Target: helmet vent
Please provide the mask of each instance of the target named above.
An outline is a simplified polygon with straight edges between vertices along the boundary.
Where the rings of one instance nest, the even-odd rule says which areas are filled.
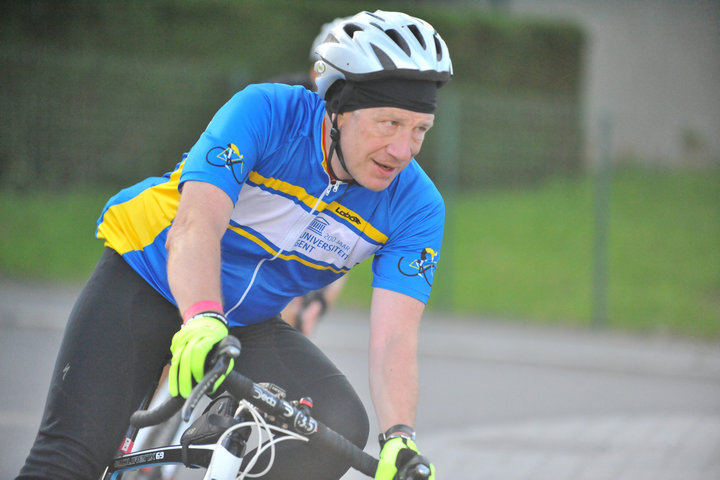
[[[394,70],[397,68],[395,64],[392,60],[384,51],[373,44],[371,44],[373,51],[380,62],[384,70]]]
[[[427,47],[426,43],[417,26],[410,24],[412,25],[408,25],[408,28],[423,48],[424,49],[428,48]]]
[[[354,33],[358,31],[362,31],[363,29],[362,27],[356,24],[353,23],[349,23],[343,26],[343,30],[347,33],[348,36],[352,38],[354,37]]]
[[[439,39],[437,34],[436,33],[433,37],[437,54],[437,60],[440,61],[442,60],[443,52],[442,45],[440,39]]]
[[[384,32],[395,43],[401,48],[406,55],[411,56],[411,50],[404,38],[396,30],[392,29],[389,29]]]

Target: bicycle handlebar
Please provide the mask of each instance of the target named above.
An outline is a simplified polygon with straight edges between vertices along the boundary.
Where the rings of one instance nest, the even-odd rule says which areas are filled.
[[[245,399],[266,414],[275,417],[275,423],[296,432],[308,438],[308,443],[317,445],[322,449],[340,456],[350,463],[352,467],[370,477],[374,477],[378,464],[378,460],[365,452],[340,434],[308,415],[291,403],[277,396],[238,372],[234,370],[228,373],[223,383],[223,388],[238,400]],[[219,345],[212,361],[214,365],[200,384],[195,387],[187,402],[180,396],[170,398],[152,410],[139,410],[133,413],[130,420],[133,425],[140,428],[161,423],[169,419],[185,405],[183,416],[187,415],[187,420],[198,401],[204,394],[210,391],[219,377],[226,372],[229,358],[236,358],[240,352],[239,340],[232,336],[227,336]],[[429,478],[429,469],[414,468],[407,480]]]
[[[130,423],[137,428],[141,428],[159,424],[169,419],[177,412],[181,409],[185,402],[184,398],[178,396],[176,397],[171,397],[151,410],[138,410],[133,413],[130,418]]]
[[[185,422],[189,421],[191,414],[203,396],[211,390],[215,383],[227,370],[230,359],[239,357],[241,350],[240,341],[232,336],[228,336],[216,346],[208,358],[210,369],[203,379],[192,391],[187,400],[179,396],[169,398],[152,410],[138,410],[131,415],[130,422],[134,427],[141,428],[159,424],[169,419],[184,406],[182,417]]]

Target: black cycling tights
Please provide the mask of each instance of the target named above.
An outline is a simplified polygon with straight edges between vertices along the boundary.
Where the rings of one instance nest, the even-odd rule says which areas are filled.
[[[71,313],[52,378],[44,413],[38,435],[18,479],[80,479],[97,480],[108,462],[117,452],[128,425],[128,418],[155,383],[162,368],[169,358],[169,345],[181,322],[177,309],[133,271],[115,251],[106,249]],[[241,340],[242,352],[234,367],[257,382],[272,382],[284,388],[292,400],[309,395],[314,401],[313,415],[361,447],[365,445],[369,431],[367,414],[360,400],[346,379],[325,355],[304,336],[277,317],[257,325],[233,328],[230,332]],[[279,452],[267,479],[307,478],[318,479],[339,479],[348,468],[336,458],[299,442],[279,443]]]

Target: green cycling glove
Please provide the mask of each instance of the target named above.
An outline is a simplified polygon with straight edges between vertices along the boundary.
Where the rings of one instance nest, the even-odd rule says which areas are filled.
[[[227,321],[222,314],[215,312],[202,312],[189,319],[181,329],[173,337],[170,349],[172,354],[168,380],[169,384],[169,391],[172,396],[180,395],[185,398],[190,395],[194,380],[199,383],[204,376],[206,358],[208,354],[215,345],[228,335]],[[225,374],[215,383],[213,393],[224,380]],[[232,370],[234,362],[231,358],[227,374]]]
[[[435,467],[424,457],[420,455],[416,445],[411,439],[405,437],[399,436],[388,439],[383,446],[380,455],[378,467],[375,476],[375,480],[399,480],[398,472],[407,467],[413,464],[425,464],[429,466],[431,471],[430,480],[435,480]]]

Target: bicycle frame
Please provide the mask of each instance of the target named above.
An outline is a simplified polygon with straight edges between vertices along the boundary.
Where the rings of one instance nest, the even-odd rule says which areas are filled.
[[[105,480],[117,479],[122,472],[153,466],[184,464],[190,466],[209,468],[206,480],[234,480],[240,467],[250,433],[246,430],[238,452],[231,452],[225,447],[230,433],[240,428],[250,429],[252,424],[258,428],[258,447],[255,455],[244,468],[243,477],[251,469],[261,453],[270,448],[271,460],[262,475],[268,471],[275,455],[274,446],[277,442],[289,439],[303,440],[347,461],[350,466],[370,477],[374,477],[379,461],[365,452],[338,433],[314,419],[307,408],[299,402],[289,402],[234,370],[227,374],[222,387],[241,403],[237,412],[240,423],[229,427],[214,445],[188,445],[186,462],[183,461],[183,447],[179,445],[153,448],[120,456],[113,460],[101,478]],[[219,344],[213,366],[203,379],[193,390],[186,402],[180,397],[174,397],[150,411],[138,411],[130,418],[134,429],[161,423],[167,420],[181,408],[184,420],[189,420],[192,412],[202,397],[213,389],[216,382],[227,370],[230,359],[238,356],[240,352],[239,341],[230,335]],[[408,473],[405,478],[421,480],[429,477],[429,468],[421,468]],[[284,435],[278,440],[275,432],[279,432]],[[216,460],[219,473],[213,470]],[[250,418],[241,416],[244,410]],[[267,437],[267,444],[263,439],[263,431]]]
[[[106,470],[102,479],[107,480],[118,479],[122,473],[150,467],[160,467],[172,465],[207,468],[206,479],[220,480],[227,479],[244,478],[254,467],[262,454],[270,450],[270,459],[265,469],[260,473],[253,471],[252,476],[262,476],[269,470],[274,461],[276,443],[289,440],[309,441],[306,437],[267,422],[261,412],[249,402],[244,399],[239,405],[233,416],[237,422],[226,429],[215,443],[207,444],[172,445],[145,449],[115,458]],[[246,457],[245,452],[249,442],[255,448],[252,455]],[[241,473],[240,468],[245,459],[245,465]],[[250,442],[253,432],[256,436]]]
[[[103,475],[102,480],[117,480],[123,473],[139,469],[150,467],[157,467],[169,465],[184,465],[182,455],[182,446],[178,445],[174,445],[149,449],[131,453],[115,458],[108,467]],[[209,464],[215,450],[215,444],[210,445],[190,445],[188,448],[188,454],[189,466],[197,468],[206,468]]]

